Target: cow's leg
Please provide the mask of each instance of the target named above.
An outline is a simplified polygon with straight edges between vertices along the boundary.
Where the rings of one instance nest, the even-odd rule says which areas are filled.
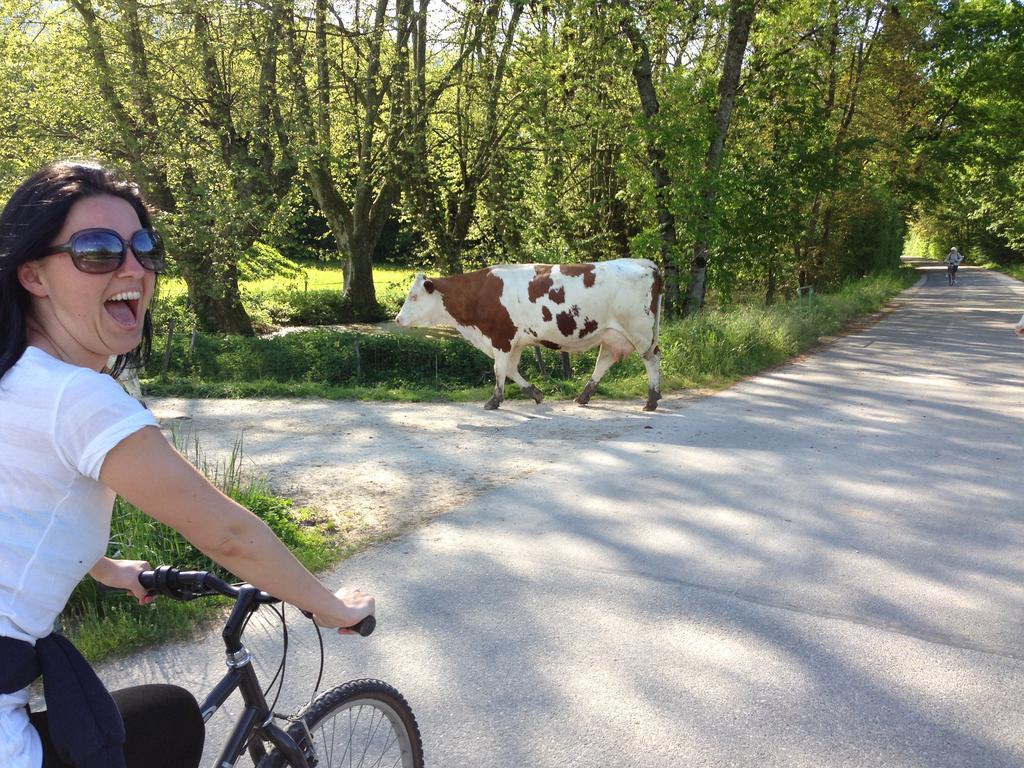
[[[508,375],[522,390],[526,394],[532,397],[538,404],[542,402],[544,398],[544,394],[530,382],[523,377],[518,368],[521,357],[524,347],[519,347],[512,352],[508,367]]]
[[[490,410],[497,409],[504,400],[504,388],[511,355],[495,350],[494,357],[494,367],[496,382],[494,393],[490,399],[485,404],[485,409]]]
[[[654,411],[657,407],[657,403],[661,398],[660,383],[660,366],[661,356],[660,347],[656,342],[647,353],[641,356],[646,369],[649,381],[648,399],[644,407],[644,411]]]
[[[584,388],[576,398],[576,402],[580,405],[586,405],[596,390],[599,382],[616,361],[629,354],[633,347],[629,344],[629,351],[625,351],[619,341],[609,339],[602,343],[594,371],[590,379]],[[625,342],[622,336],[618,338]]]
[[[643,410],[652,411],[656,410],[658,402],[661,398],[660,386],[661,382],[660,369],[661,353],[656,334],[652,344],[650,335],[637,335],[629,334],[629,342],[641,357],[645,366],[649,382],[648,397]]]

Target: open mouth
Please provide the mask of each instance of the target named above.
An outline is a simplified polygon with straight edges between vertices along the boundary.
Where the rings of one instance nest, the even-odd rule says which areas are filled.
[[[139,304],[142,296],[141,291],[125,291],[111,297],[105,301],[104,308],[117,324],[125,328],[132,328],[137,325]]]

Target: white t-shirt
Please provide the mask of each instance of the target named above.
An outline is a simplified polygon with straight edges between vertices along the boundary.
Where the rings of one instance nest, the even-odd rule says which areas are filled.
[[[34,642],[48,634],[75,586],[106,552],[114,492],[97,481],[107,453],[129,435],[156,422],[152,414],[107,375],[61,362],[38,348],[29,346],[16,364],[0,380],[0,635]],[[39,768],[42,762],[40,742],[23,709],[29,695],[27,690],[0,696],[0,765],[9,768]]]

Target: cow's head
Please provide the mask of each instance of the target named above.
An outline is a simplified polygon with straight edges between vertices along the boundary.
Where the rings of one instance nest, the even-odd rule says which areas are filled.
[[[1024,339],[1024,316],[1023,314],[1020,320],[1015,327],[1015,331],[1019,338]]]
[[[446,315],[440,293],[435,287],[434,281],[430,278],[425,277],[423,273],[417,273],[406,299],[395,320],[399,326],[426,326],[438,324],[445,324]]]

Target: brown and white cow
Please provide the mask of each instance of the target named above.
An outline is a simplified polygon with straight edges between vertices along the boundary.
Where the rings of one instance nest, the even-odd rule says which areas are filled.
[[[617,361],[636,351],[644,361],[649,381],[645,410],[654,410],[660,397],[660,349],[658,344],[662,285],[660,273],[654,262],[636,259],[621,259],[597,263],[570,265],[529,264],[497,266],[466,274],[432,279],[418,273],[396,321],[400,326],[454,325],[465,338],[494,360],[496,388],[485,408],[496,409],[503,400],[506,377],[511,379],[539,404],[544,395],[518,372],[522,350],[537,345],[573,353],[601,345],[593,376],[575,400],[582,405],[588,402],[604,374]]]
[[[1015,332],[1020,338],[1024,338],[1024,314],[1021,318],[1015,327]]]

